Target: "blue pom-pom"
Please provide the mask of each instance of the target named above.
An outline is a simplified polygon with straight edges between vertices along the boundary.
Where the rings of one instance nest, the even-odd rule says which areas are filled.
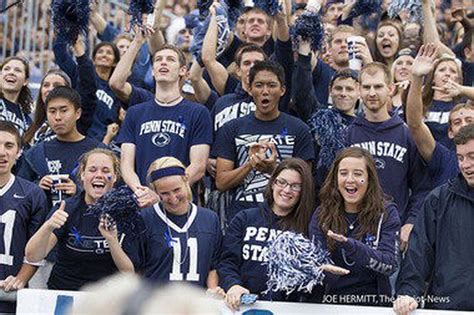
[[[357,0],[356,4],[352,10],[349,14],[349,18],[354,18],[361,15],[369,15],[373,13],[380,13],[382,10],[381,6],[382,4],[382,0]]]
[[[203,18],[209,15],[209,9],[213,2],[213,0],[198,0],[197,3],[197,7],[199,11],[199,13]]]
[[[315,285],[321,285],[324,278],[324,272],[319,266],[333,263],[329,257],[329,252],[323,249],[320,244],[317,245],[302,235],[289,231],[285,231],[269,244],[267,254],[268,275],[267,288],[267,292],[271,291],[275,292],[279,291],[283,291],[289,294],[296,290],[299,292],[311,292]]]
[[[139,233],[140,223],[139,208],[132,190],[126,186],[121,186],[110,191],[101,197],[96,203],[89,206],[87,213],[95,216],[99,218],[105,216],[117,224],[117,229],[121,232],[131,237],[133,237]]]
[[[217,57],[221,55],[225,50],[231,33],[229,24],[228,20],[227,9],[227,5],[222,5],[217,7],[216,12],[216,17],[218,29],[217,47],[216,51]],[[210,22],[210,16],[208,15],[205,20],[193,29],[193,41],[191,47],[191,52],[195,58],[199,58],[201,54],[204,38]]]
[[[346,125],[340,113],[334,109],[329,109],[325,110],[320,110],[307,121],[312,135],[320,147],[319,158],[317,163],[317,167],[322,167],[329,169],[335,158],[337,153],[342,149],[345,148],[345,144],[341,136],[346,128]]]
[[[73,44],[75,43],[79,35],[86,35],[88,30],[90,9],[89,8],[89,0],[53,0],[51,5],[53,25],[57,38],[64,40],[68,43]]]
[[[408,11],[409,15],[409,20],[412,22],[417,22],[419,23],[423,21],[423,16],[422,5],[420,0],[392,0],[389,6],[388,11],[389,16],[393,18],[400,12],[404,10]]]
[[[271,16],[275,16],[276,14],[282,10],[282,9],[278,1],[279,0],[254,0],[254,7],[258,8],[264,11]]]
[[[238,0],[224,0],[227,5],[228,9],[228,19],[229,27],[234,30],[234,27],[237,21],[239,16],[240,16],[244,9],[244,1]]]
[[[153,4],[153,0],[131,0],[129,5],[128,14],[131,15],[131,19],[130,24],[132,28],[136,25],[141,27],[142,25],[143,27],[143,20],[142,18],[143,14],[148,14],[152,13],[154,9]]]
[[[294,24],[290,28],[290,35],[295,46],[299,41],[301,39],[310,41],[312,50],[316,51],[321,49],[324,37],[324,27],[319,14],[314,12],[308,11],[304,11],[297,19]]]

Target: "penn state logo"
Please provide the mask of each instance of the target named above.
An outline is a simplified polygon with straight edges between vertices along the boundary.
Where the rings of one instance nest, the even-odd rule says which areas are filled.
[[[159,132],[152,137],[152,143],[157,146],[159,147],[163,147],[169,144],[171,140],[170,136],[167,133]]]
[[[386,165],[385,161],[383,159],[375,158],[375,164],[377,169],[384,169]]]

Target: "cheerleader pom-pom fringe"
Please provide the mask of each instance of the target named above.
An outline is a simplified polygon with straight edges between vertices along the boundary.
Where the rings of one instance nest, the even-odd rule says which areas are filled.
[[[218,29],[217,47],[216,52],[218,58],[225,50],[231,33],[228,21],[227,9],[226,5],[222,5],[217,7],[216,12],[216,17]],[[206,19],[195,28],[193,30],[193,41],[191,47],[191,53],[195,58],[199,58],[201,54],[204,38],[210,23],[210,16],[207,16]]]
[[[131,189],[124,185],[110,191],[100,198],[96,203],[89,206],[87,213],[95,216],[99,218],[106,217],[111,221],[117,225],[117,230],[132,237],[136,236],[139,232],[138,230],[140,225],[139,208],[134,194]]]
[[[75,43],[79,35],[86,35],[88,30],[90,10],[89,7],[89,0],[53,0],[52,4],[51,4],[53,24],[56,36],[71,44]]]
[[[269,246],[267,254],[268,262],[268,271],[267,292],[283,291],[289,294],[296,290],[299,292],[311,292],[314,286],[322,284],[324,277],[323,271],[319,266],[332,263],[329,257],[329,252],[321,248],[320,244],[317,245],[302,235],[289,231],[281,233]]]
[[[420,0],[392,0],[388,9],[388,13],[391,18],[395,17],[398,13],[404,10],[408,11],[409,15],[409,20],[412,22],[422,22],[423,20],[422,4],[421,4]]]
[[[278,12],[280,12],[282,8],[278,1],[279,0],[254,0],[254,7],[258,8],[264,11],[271,16],[275,16]]]
[[[197,7],[199,11],[200,16],[203,18],[209,15],[209,9],[213,2],[213,0],[198,0],[197,3]]]
[[[382,10],[381,6],[382,4],[382,0],[357,0],[357,1],[353,9],[349,15],[349,17],[355,18],[356,17],[362,15],[369,15],[373,13],[380,13]]]
[[[141,27],[142,25],[143,27],[143,20],[142,18],[143,14],[149,14],[153,13],[154,8],[152,0],[131,0],[128,11],[128,13],[131,17],[131,19],[130,24],[132,28],[136,25]]]
[[[304,11],[300,16],[290,28],[290,35],[294,44],[298,44],[300,40],[309,40],[311,44],[311,49],[314,51],[321,50],[324,37],[324,27],[319,14],[314,12],[308,11]]]

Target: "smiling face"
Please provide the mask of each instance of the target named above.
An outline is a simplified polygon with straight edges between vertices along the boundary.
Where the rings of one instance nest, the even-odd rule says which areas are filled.
[[[190,202],[189,198],[189,194],[187,185],[187,181],[184,176],[178,175],[174,175],[161,178],[153,182],[154,189],[159,196],[163,205],[168,212],[178,215],[183,214],[187,211]]]
[[[409,79],[414,58],[408,55],[404,55],[406,56],[401,56],[395,60],[395,61],[393,65],[393,73],[395,81],[395,82],[399,82],[404,81]]]
[[[48,123],[59,138],[65,138],[76,130],[76,121],[80,118],[81,114],[81,109],[76,109],[73,104],[73,103],[66,99],[61,97],[50,99],[46,110]]]
[[[470,139],[466,144],[456,145],[456,152],[457,154],[459,167],[463,176],[467,183],[471,188],[474,187],[474,139]]]
[[[256,107],[255,117],[261,120],[272,120],[278,117],[279,113],[278,107],[280,98],[284,95],[285,89],[280,82],[276,74],[269,71],[264,70],[257,72],[250,88],[250,93],[253,97]]]
[[[48,95],[55,87],[60,86],[65,86],[66,84],[64,78],[57,74],[50,74],[45,77],[42,84],[40,89],[41,97],[42,101],[45,102],[46,98]]]
[[[359,84],[354,79],[350,78],[345,78],[341,78],[335,79],[331,87],[331,97],[334,106],[342,112],[348,115],[354,115],[354,109],[357,101],[359,97]]]
[[[8,92],[13,92],[11,93],[19,92],[22,88],[22,87],[27,85],[28,81],[27,82],[27,77],[25,65],[21,61],[16,59],[12,59],[2,66],[0,81],[2,90]]]
[[[117,179],[117,174],[115,174],[114,169],[113,161],[111,157],[103,153],[94,153],[89,156],[84,169],[80,176],[85,193],[85,199],[87,204],[92,204],[105,194],[112,189]]]
[[[18,156],[20,149],[18,145],[17,140],[13,134],[6,131],[0,131],[0,177],[11,174],[12,169]]]
[[[450,113],[450,127],[448,131],[448,136],[451,140],[452,139],[458,134],[460,129],[463,127],[468,125],[474,123],[474,110],[469,108],[463,108],[461,109]]]
[[[302,186],[302,180],[301,176],[297,171],[289,169],[283,169],[280,173],[275,179],[272,185],[274,203],[272,208],[276,214],[281,216],[289,214],[294,209],[300,198]]]
[[[396,28],[390,25],[386,25],[379,28],[376,37],[376,43],[377,49],[383,58],[388,59],[394,57],[398,50],[400,41],[399,35]]]
[[[93,58],[94,64],[97,68],[97,66],[106,67],[114,67],[116,64],[115,56],[113,48],[109,45],[105,45],[101,47],[97,50],[97,51]]]
[[[170,49],[164,49],[155,53],[153,61],[153,74],[156,82],[177,82],[180,78],[186,74],[186,66],[180,66],[178,53]]]
[[[366,194],[368,186],[368,175],[366,163],[364,158],[347,157],[342,159],[338,166],[337,179],[338,189],[344,201],[346,211],[351,212],[359,212],[358,206],[362,201]]]

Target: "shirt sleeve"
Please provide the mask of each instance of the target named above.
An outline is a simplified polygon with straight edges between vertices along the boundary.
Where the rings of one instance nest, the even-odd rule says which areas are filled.
[[[130,143],[136,144],[135,133],[136,124],[135,120],[134,109],[130,109],[125,117],[124,121],[120,129],[119,134],[116,139],[117,144]]]
[[[209,111],[199,105],[200,108],[198,113],[196,119],[195,125],[193,129],[193,133],[191,142],[191,146],[203,144],[207,144],[212,145],[212,123]]]

